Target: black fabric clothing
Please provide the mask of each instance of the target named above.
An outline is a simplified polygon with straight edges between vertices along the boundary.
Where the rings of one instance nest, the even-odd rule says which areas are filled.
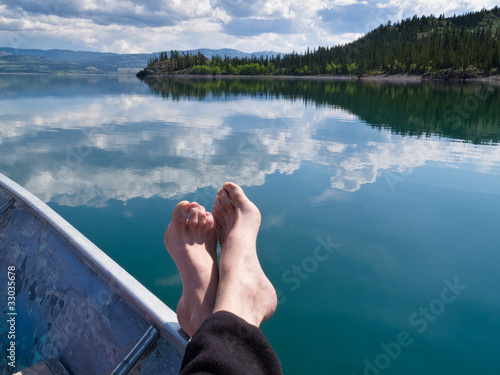
[[[259,329],[234,314],[224,311],[216,312],[206,320],[195,333],[187,346],[181,367],[180,375],[206,375],[210,374],[223,375],[247,375],[282,375],[281,365],[277,356],[270,344]]]

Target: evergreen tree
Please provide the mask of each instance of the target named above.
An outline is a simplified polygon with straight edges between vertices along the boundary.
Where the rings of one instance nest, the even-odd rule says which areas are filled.
[[[187,71],[208,74],[295,75],[310,75],[329,74],[334,75],[388,73],[418,73],[445,71],[463,71],[471,69],[488,73],[497,71],[500,67],[500,9],[496,7],[488,11],[484,9],[478,12],[470,12],[464,15],[445,18],[443,14],[437,18],[433,16],[414,16],[395,23],[387,22],[352,43],[330,47],[307,48],[303,55],[294,52],[285,55],[237,58],[215,56],[208,60],[201,52],[193,55],[173,50],[169,53],[161,52],[158,58],[150,58],[148,66],[161,64],[163,70],[169,73]]]

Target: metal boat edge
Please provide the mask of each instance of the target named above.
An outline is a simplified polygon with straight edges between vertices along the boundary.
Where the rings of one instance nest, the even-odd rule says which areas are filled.
[[[17,202],[21,202],[34,212],[38,218],[51,227],[75,248],[88,267],[98,274],[103,275],[107,283],[122,296],[145,321],[157,330],[160,335],[178,354],[182,359],[187,342],[187,337],[180,328],[175,312],[161,301],[143,285],[120,266],[63,218],[38,198],[24,188],[0,173],[0,191],[3,190]],[[3,205],[4,212],[15,204],[11,201]]]

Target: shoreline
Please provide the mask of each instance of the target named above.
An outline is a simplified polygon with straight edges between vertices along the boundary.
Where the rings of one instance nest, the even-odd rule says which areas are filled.
[[[257,79],[292,80],[314,80],[337,81],[361,81],[370,82],[393,83],[415,83],[438,82],[471,83],[475,83],[500,84],[500,75],[462,78],[456,77],[447,78],[422,74],[391,74],[369,75],[326,75],[304,76],[294,76],[288,75],[278,76],[256,75],[219,75],[181,74],[177,74],[158,74],[146,75],[138,78],[145,81],[149,78],[179,78],[214,79]]]
[[[117,72],[95,73],[41,73],[19,72],[20,73],[12,72],[0,72],[0,75],[29,75],[52,76],[132,76],[137,77],[137,73],[122,73]]]

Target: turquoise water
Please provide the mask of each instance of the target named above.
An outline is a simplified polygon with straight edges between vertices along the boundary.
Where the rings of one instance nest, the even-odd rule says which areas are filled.
[[[171,307],[175,307],[182,288],[176,268],[163,247],[163,233],[175,204],[182,199],[196,200],[210,209],[217,190],[227,179],[239,183],[261,210],[263,221],[258,243],[262,267],[278,290],[280,302],[275,316],[261,327],[282,360],[285,374],[454,374],[500,374],[500,293],[500,256],[498,226],[500,222],[500,88],[477,85],[422,84],[400,85],[294,80],[179,80],[142,82],[133,77],[0,76],[0,171],[40,197]]]

